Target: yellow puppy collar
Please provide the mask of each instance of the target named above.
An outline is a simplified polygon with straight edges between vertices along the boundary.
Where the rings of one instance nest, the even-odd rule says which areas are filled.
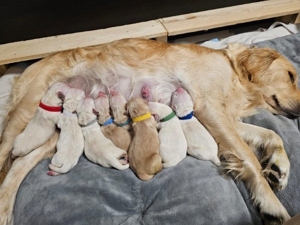
[[[133,122],[137,122],[145,120],[151,117],[152,116],[150,112],[148,113],[147,113],[143,115],[138,117],[132,118]]]

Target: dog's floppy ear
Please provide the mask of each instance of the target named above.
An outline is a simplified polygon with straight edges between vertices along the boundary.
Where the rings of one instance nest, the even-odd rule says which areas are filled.
[[[97,116],[99,116],[99,112],[97,111],[93,108],[93,113]]]
[[[61,91],[57,92],[58,99],[59,97],[63,102],[65,100],[65,96],[63,92],[62,93]]]
[[[237,64],[242,71],[243,76],[247,79],[252,82],[257,82],[259,79],[258,75],[259,76],[265,72],[268,69],[272,62],[280,56],[279,53],[273,50],[265,48],[251,48],[244,51],[237,56],[236,61],[237,59]]]

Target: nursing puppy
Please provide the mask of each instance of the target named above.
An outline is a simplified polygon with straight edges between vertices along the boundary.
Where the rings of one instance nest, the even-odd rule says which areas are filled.
[[[156,174],[162,170],[162,161],[161,157],[159,153],[159,139],[157,130],[156,126],[157,124],[155,120],[152,116],[149,109],[148,105],[146,101],[140,98],[132,98],[128,103],[127,107],[130,115],[133,121],[133,126],[134,136],[129,149],[129,159],[130,167],[137,175],[141,180],[149,180]]]
[[[132,138],[130,134],[127,130],[117,126],[118,125],[114,124],[110,114],[109,100],[108,96],[104,93],[100,92],[98,96],[94,101],[95,105],[95,109],[98,113],[98,122],[101,126],[101,130],[105,137],[111,140],[115,146],[126,151],[128,151],[130,144]]]
[[[126,107],[127,107],[127,101],[123,95],[119,92],[114,91],[110,91],[110,93],[109,102],[112,114],[114,119],[114,123],[119,127],[121,127],[127,130],[132,130],[132,126],[131,125],[132,121],[130,117],[128,115]],[[132,136],[132,132],[130,132],[131,137]]]
[[[129,168],[129,165],[127,159],[127,153],[126,151],[116,147],[111,141],[112,140],[107,139],[101,131],[99,124],[98,125],[96,116],[93,112],[95,109],[94,99],[87,97],[78,103],[77,109],[78,121],[81,127],[85,141],[84,142],[84,152],[87,158],[91,161],[104,167],[113,167],[117,169],[122,170]]]
[[[41,146],[48,141],[55,131],[59,116],[60,116],[62,107],[62,100],[70,88],[68,84],[62,82],[58,82],[51,86],[41,101],[33,119],[29,122],[25,129],[21,134],[17,136],[14,142],[12,154],[15,156],[23,156],[27,154],[31,151]]]
[[[157,122],[157,127],[159,131],[160,147],[160,154],[162,158],[163,164],[163,168],[167,168],[173,166],[177,164],[185,158],[187,153],[187,142],[184,134],[179,120],[176,116],[172,109],[168,106],[164,104],[156,102],[149,102],[148,104],[151,112],[154,116]]]
[[[212,161],[215,165],[220,166],[221,163],[218,157],[218,147],[214,139],[206,129],[193,115],[193,103],[190,95],[182,88],[177,88],[177,90],[173,93],[172,98],[171,107],[176,113],[179,119],[185,136],[187,141],[187,153],[192,156],[198,159],[204,160],[208,160]]]
[[[77,164],[79,159],[83,152],[84,146],[84,140],[81,128],[78,123],[77,115],[75,111],[79,101],[85,97],[85,94],[83,90],[72,88],[70,88],[67,93],[63,105],[63,113],[59,117],[57,125],[60,129],[60,133],[59,138],[57,144],[57,151],[53,157],[49,165],[50,171],[46,174],[53,176],[63,173],[67,173]]]
[[[145,79],[141,78],[138,82],[133,89],[131,96],[139,96],[148,101],[149,102],[159,102],[168,105],[170,105],[171,101],[171,96],[174,91],[175,91],[177,86],[180,86],[178,82],[176,81],[166,83],[157,81],[158,80],[150,79]]]

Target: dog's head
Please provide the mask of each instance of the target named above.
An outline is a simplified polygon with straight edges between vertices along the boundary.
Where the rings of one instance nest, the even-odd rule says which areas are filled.
[[[283,115],[289,118],[296,118],[300,116],[300,91],[298,88],[298,77],[295,69],[290,62],[275,50],[264,48],[251,48],[246,50],[245,50],[238,54],[236,63],[241,70],[244,78],[252,83],[255,83],[262,96],[262,107],[270,111],[275,114]]]
[[[79,101],[85,97],[85,94],[83,90],[78,89],[74,88],[70,88],[67,92],[65,96],[63,106],[65,110],[69,110],[68,111],[73,113],[75,111]]]
[[[95,110],[99,113],[98,122],[101,124],[105,123],[105,121],[106,121],[111,117],[110,114],[109,98],[108,97],[105,92],[99,92],[97,97],[94,101],[95,105]]]
[[[126,111],[127,106],[127,102],[125,98],[121,93],[113,91],[111,91],[109,101],[113,116],[116,119],[114,120],[120,121],[125,119],[126,121],[127,117],[127,109]]]
[[[191,97],[187,92],[187,91],[180,87],[173,92],[171,100],[171,108],[176,112],[177,116],[183,116],[193,111],[193,102]]]
[[[128,111],[132,119],[136,117],[141,116],[149,112],[150,112],[149,106],[147,101],[141,98],[140,98],[136,97],[138,98],[133,98],[128,101],[127,106]]]
[[[94,111],[95,106],[93,98],[87,97],[82,99],[78,102],[78,104],[76,110],[78,117],[78,123],[81,125],[85,125],[89,123],[91,121],[97,118],[94,112]]]

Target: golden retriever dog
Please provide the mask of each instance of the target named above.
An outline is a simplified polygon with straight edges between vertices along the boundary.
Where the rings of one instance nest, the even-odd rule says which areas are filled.
[[[192,156],[198,159],[203,160],[209,160],[217,166],[222,165],[218,156],[218,146],[217,144],[211,135],[199,121],[193,115],[193,109],[194,105],[191,97],[183,88],[179,87],[173,92],[172,97],[171,106],[174,111],[179,119],[185,136],[187,141],[187,153]]]
[[[129,168],[126,151],[115,146],[111,140],[105,137],[101,131],[100,126],[97,121],[96,115],[93,112],[95,108],[94,100],[90,97],[87,97],[80,101],[77,107],[78,122],[81,126],[82,131],[84,139],[84,154],[90,161],[100,165],[104,167],[113,167],[120,170],[124,170]]]
[[[162,159],[163,168],[168,168],[176,165],[180,162],[186,157],[187,153],[187,141],[182,128],[179,119],[173,111],[169,106],[162,103],[156,102],[147,102],[151,113],[154,117],[157,123],[157,127],[159,136],[160,144],[160,155]]]
[[[115,91],[110,91],[109,102],[111,111],[114,119],[114,123],[119,127],[121,127],[127,130],[132,134],[131,118],[129,116],[127,112],[127,101],[124,96],[120,93]]]
[[[113,120],[110,114],[109,98],[105,93],[101,92],[100,92],[98,97],[94,101],[95,105],[95,109],[98,113],[98,122],[101,126],[101,130],[105,137],[111,140],[115,146],[126,151],[128,151],[131,141],[132,138],[130,134],[127,130],[117,126],[117,125],[113,123]],[[127,156],[123,159],[127,161]]]
[[[151,114],[147,101],[138,97],[130,99],[127,106],[130,115],[133,121],[133,129],[134,135],[131,143],[129,149],[128,154],[130,167],[136,174],[141,180],[150,180],[156,174],[162,170],[162,159],[159,153],[160,151],[160,142],[156,126],[158,125],[155,120]]]
[[[172,44],[143,39],[125,39],[97,46],[75,49],[54,54],[41,60],[28,67],[20,77],[15,81],[10,98],[9,112],[4,124],[5,128],[2,134],[2,142],[0,146],[0,168],[2,168],[12,149],[14,140],[25,128],[34,115],[40,101],[49,87],[55,83],[79,75],[95,77],[108,87],[118,91],[128,100],[136,86],[141,87],[135,93],[141,93],[142,81],[152,79],[159,83],[173,84],[175,88],[181,86],[190,94],[194,103],[194,116],[206,127],[218,144],[218,154],[224,160],[225,170],[232,172],[236,177],[243,181],[249,191],[254,204],[259,207],[259,211],[266,224],[281,224],[290,218],[289,214],[271,189],[270,183],[275,190],[283,188],[287,185],[290,166],[281,138],[275,132],[255,126],[242,123],[240,119],[254,114],[257,108],[263,108],[275,114],[283,115],[293,119],[300,116],[300,92],[297,86],[297,74],[291,63],[276,51],[266,48],[251,48],[238,44],[232,44],[222,50],[216,50],[192,44]],[[14,184],[25,177],[9,171],[0,190],[0,217],[3,221],[7,221],[7,215],[10,215],[15,193],[7,190],[8,184],[15,188]],[[22,167],[22,173],[29,172],[32,166],[26,165],[28,158],[33,157],[31,153],[15,161],[12,167]],[[264,159],[268,159],[268,165],[262,169],[261,162],[256,156],[252,149],[257,149],[259,145],[263,149]],[[41,160],[44,156],[43,152],[34,159]]]
[[[56,146],[57,150],[53,157],[49,166],[50,172],[49,170],[47,174],[51,176],[55,176],[60,174],[69,172],[77,163],[79,159],[83,152],[84,148],[84,140],[81,128],[78,123],[78,118],[76,113],[76,109],[79,101],[85,97],[84,91],[79,89],[74,88],[70,88],[66,94],[64,99],[63,108],[63,112],[60,116],[57,123],[58,128],[60,128],[60,135]]]
[[[27,154],[31,151],[44,144],[52,136],[55,131],[57,122],[62,110],[63,99],[70,87],[65,82],[59,82],[50,87],[40,103],[38,108],[32,120],[28,124],[23,132],[17,136],[14,142],[12,154],[15,156],[23,156]],[[24,147],[24,142],[26,144]]]

